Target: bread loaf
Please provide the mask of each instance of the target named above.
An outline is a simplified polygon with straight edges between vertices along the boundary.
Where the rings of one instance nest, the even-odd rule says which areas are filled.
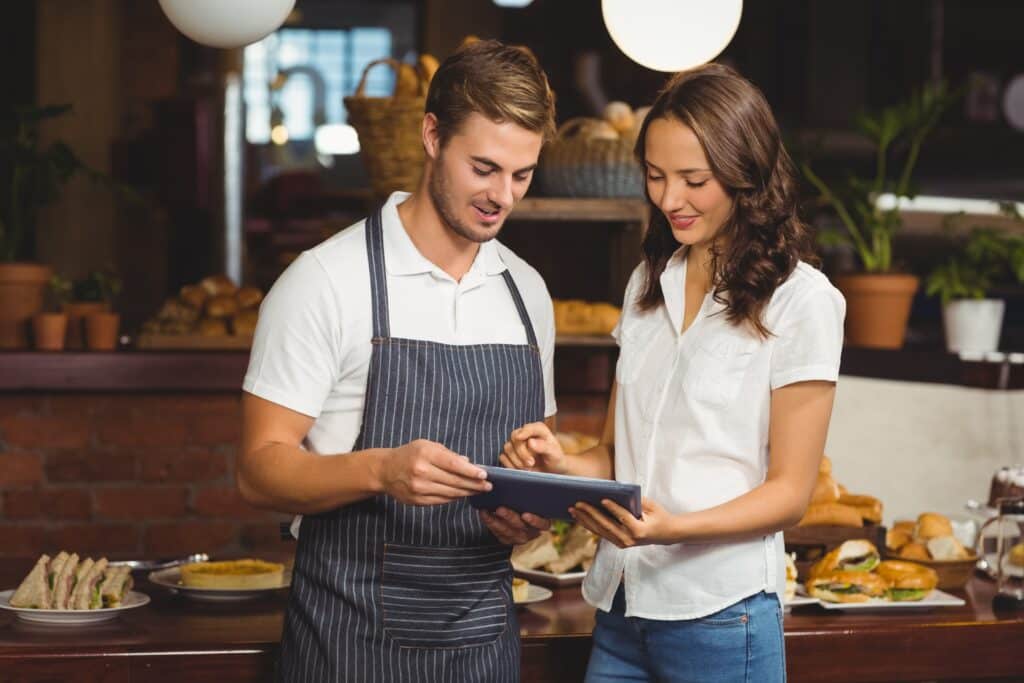
[[[797,526],[830,525],[834,526],[863,527],[862,516],[855,508],[835,502],[811,504]]]

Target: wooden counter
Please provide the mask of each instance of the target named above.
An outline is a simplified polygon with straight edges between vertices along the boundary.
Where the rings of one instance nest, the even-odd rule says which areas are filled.
[[[284,595],[254,602],[224,605],[200,603],[168,595],[144,581],[136,588],[151,595],[152,603],[105,625],[81,629],[27,625],[6,614],[0,615],[0,683],[60,679],[77,683],[140,681],[205,682],[270,681],[280,635],[285,599]],[[886,615],[832,614],[814,606],[799,608],[785,619],[788,673],[792,683],[865,683],[885,681],[1024,680],[1024,613],[997,616],[991,611],[992,582],[975,577],[964,594],[967,606],[917,614]],[[577,588],[559,589],[552,599],[519,609],[523,645],[523,681],[569,682],[582,680],[589,652],[594,610],[584,603]],[[13,586],[31,562],[6,562],[0,569],[0,586]]]

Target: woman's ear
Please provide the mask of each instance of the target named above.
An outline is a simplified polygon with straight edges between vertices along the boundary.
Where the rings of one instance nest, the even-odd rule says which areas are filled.
[[[427,157],[432,160],[436,160],[440,153],[441,144],[437,117],[432,113],[427,113],[424,117],[421,130],[423,146]]]

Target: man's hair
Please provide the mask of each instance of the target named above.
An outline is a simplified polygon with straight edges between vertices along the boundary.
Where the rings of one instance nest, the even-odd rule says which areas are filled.
[[[528,130],[541,134],[546,143],[555,133],[555,99],[545,74],[533,53],[524,47],[506,45],[495,40],[480,40],[462,47],[444,61],[433,77],[427,94],[425,111],[436,116],[440,143],[443,148],[469,116],[475,112],[496,123],[512,122]]]

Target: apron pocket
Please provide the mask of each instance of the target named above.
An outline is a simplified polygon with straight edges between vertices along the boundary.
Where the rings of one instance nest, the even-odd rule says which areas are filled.
[[[508,583],[511,570],[506,547],[428,547],[386,544],[383,563],[382,596],[384,633],[399,646],[419,648],[445,648],[479,646],[494,642],[506,629],[510,597]]]

